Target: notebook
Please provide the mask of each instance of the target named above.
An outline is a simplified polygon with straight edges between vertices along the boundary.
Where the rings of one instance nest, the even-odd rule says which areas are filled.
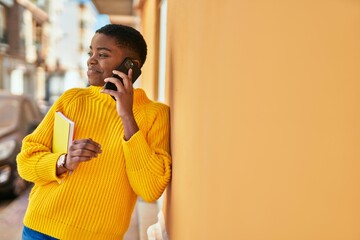
[[[73,140],[74,128],[74,122],[68,118],[62,113],[60,112],[56,112],[55,115],[54,122],[53,137],[52,152],[56,153],[59,152],[63,153],[67,153],[70,145]]]

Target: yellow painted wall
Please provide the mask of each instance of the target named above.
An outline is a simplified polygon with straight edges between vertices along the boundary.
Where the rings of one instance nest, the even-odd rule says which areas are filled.
[[[147,59],[142,69],[142,76],[141,87],[145,89],[149,98],[157,101],[158,93],[158,83],[159,59],[158,61],[159,55],[159,4],[159,0],[147,0],[143,2],[143,3],[140,15],[141,19],[141,31],[147,43],[148,51]]]
[[[171,83],[168,94],[171,107],[173,176],[167,199],[166,222],[170,240],[216,240],[220,239],[243,240],[360,240],[360,0],[289,0],[285,1],[265,0],[227,0],[223,1],[193,0],[169,1],[168,31],[169,35],[168,79]]]

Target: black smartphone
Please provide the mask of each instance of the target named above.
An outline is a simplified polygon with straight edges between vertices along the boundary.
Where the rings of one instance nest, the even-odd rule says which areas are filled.
[[[119,67],[115,69],[118,70],[126,74],[128,74],[129,69],[131,68],[132,70],[132,83],[134,83],[141,74],[141,70],[137,65],[137,64],[133,62],[130,58],[126,57],[124,60],[119,66]],[[103,88],[112,90],[117,91],[117,89],[116,85],[110,82],[106,82]],[[117,75],[113,73],[112,77],[114,77],[120,80],[123,85],[123,79]],[[114,96],[113,99],[115,99]]]

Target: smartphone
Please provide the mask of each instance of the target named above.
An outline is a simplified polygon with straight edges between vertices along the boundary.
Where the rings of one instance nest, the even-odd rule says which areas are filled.
[[[130,58],[126,57],[124,60],[119,66],[116,70],[120,71],[126,74],[128,74],[129,69],[131,68],[132,70],[132,83],[134,83],[141,74],[141,70],[137,65],[137,64],[133,62]],[[112,90],[117,91],[117,89],[116,85],[110,82],[106,82],[104,86],[105,89],[109,89]],[[117,75],[113,73],[112,77],[119,79],[123,85],[123,79]],[[113,97],[112,95],[113,99],[116,99]]]

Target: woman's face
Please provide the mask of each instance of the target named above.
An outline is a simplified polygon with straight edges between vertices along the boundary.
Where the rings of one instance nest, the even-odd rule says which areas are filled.
[[[87,62],[88,68],[87,74],[88,78],[88,84],[95,86],[104,86],[104,79],[112,76],[112,71],[127,57],[134,58],[133,53],[125,48],[120,48],[116,41],[113,37],[108,36],[104,34],[96,33],[92,39],[89,54],[89,58]]]

